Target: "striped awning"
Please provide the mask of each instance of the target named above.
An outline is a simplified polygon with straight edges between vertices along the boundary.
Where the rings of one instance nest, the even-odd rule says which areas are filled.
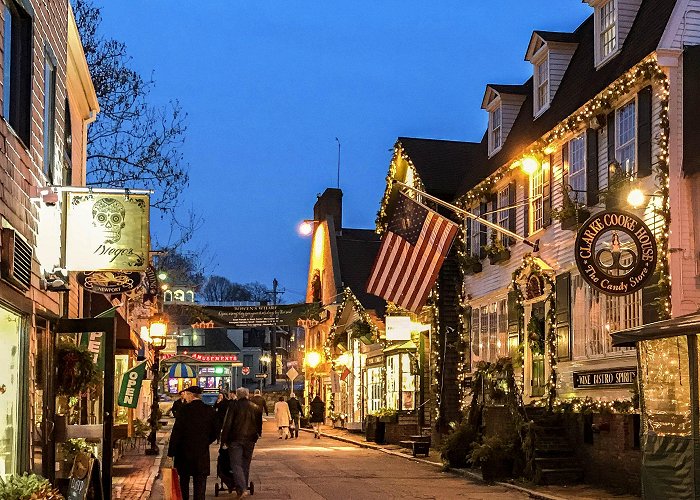
[[[195,370],[187,364],[180,362],[181,363],[176,363],[171,366],[169,372],[169,377],[174,378],[195,378],[196,374]]]

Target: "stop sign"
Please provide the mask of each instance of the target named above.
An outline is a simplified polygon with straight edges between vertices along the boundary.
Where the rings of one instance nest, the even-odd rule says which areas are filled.
[[[250,368],[246,366],[245,365],[242,369],[242,374],[244,375],[248,375],[250,372]]]

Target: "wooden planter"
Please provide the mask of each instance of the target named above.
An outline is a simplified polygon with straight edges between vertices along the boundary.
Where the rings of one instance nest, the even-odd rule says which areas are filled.
[[[578,226],[585,221],[590,217],[590,211],[582,209],[578,209],[576,213],[568,217],[561,220],[560,225],[562,230],[569,230],[576,231]]]
[[[396,415],[391,415],[381,416],[378,418],[379,422],[386,423],[398,423],[398,414]]]
[[[491,265],[508,260],[511,256],[511,252],[508,248],[497,253],[488,255],[489,260]]]

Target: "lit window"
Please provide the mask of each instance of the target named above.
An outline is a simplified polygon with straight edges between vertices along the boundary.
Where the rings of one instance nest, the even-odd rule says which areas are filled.
[[[599,34],[600,52],[601,60],[604,59],[614,51],[615,51],[617,42],[616,34],[615,11],[615,0],[609,0],[599,7]]]
[[[536,78],[536,93],[537,111],[540,111],[546,107],[549,103],[549,81],[548,60],[548,56],[545,56],[544,60],[536,66],[535,74]]]
[[[582,135],[569,141],[569,156],[568,161],[569,169],[569,173],[568,183],[572,190],[570,194],[571,198],[581,204],[586,204],[586,165],[585,136]]]
[[[501,137],[502,124],[501,107],[499,106],[490,112],[490,128],[491,132],[490,137],[491,152],[495,151],[501,147],[502,135]]]
[[[636,136],[635,102],[634,100],[622,107],[617,110],[617,118],[616,129],[617,133],[616,142],[616,157],[625,173],[631,175],[636,171],[635,164]]]
[[[508,185],[499,191],[498,190],[497,201],[498,206],[497,217],[497,222],[499,226],[505,229],[509,229],[510,224],[510,220],[509,216],[510,212],[508,208],[510,204],[510,186]],[[510,238],[501,233],[498,233],[500,241],[507,246]]]
[[[530,232],[533,233],[537,231],[543,227],[544,213],[543,195],[544,191],[543,187],[544,175],[544,170],[540,166],[534,173],[530,175]]]

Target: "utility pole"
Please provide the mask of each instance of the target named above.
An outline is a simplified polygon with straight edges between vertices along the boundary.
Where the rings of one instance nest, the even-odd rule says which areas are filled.
[[[274,315],[274,324],[272,328],[271,337],[271,377],[270,381],[273,386],[276,384],[276,370],[277,366],[276,362],[277,356],[277,331],[279,319],[278,302],[277,296],[282,294],[286,290],[278,290],[278,281],[275,277],[273,280],[273,287],[271,293],[273,297]]]

